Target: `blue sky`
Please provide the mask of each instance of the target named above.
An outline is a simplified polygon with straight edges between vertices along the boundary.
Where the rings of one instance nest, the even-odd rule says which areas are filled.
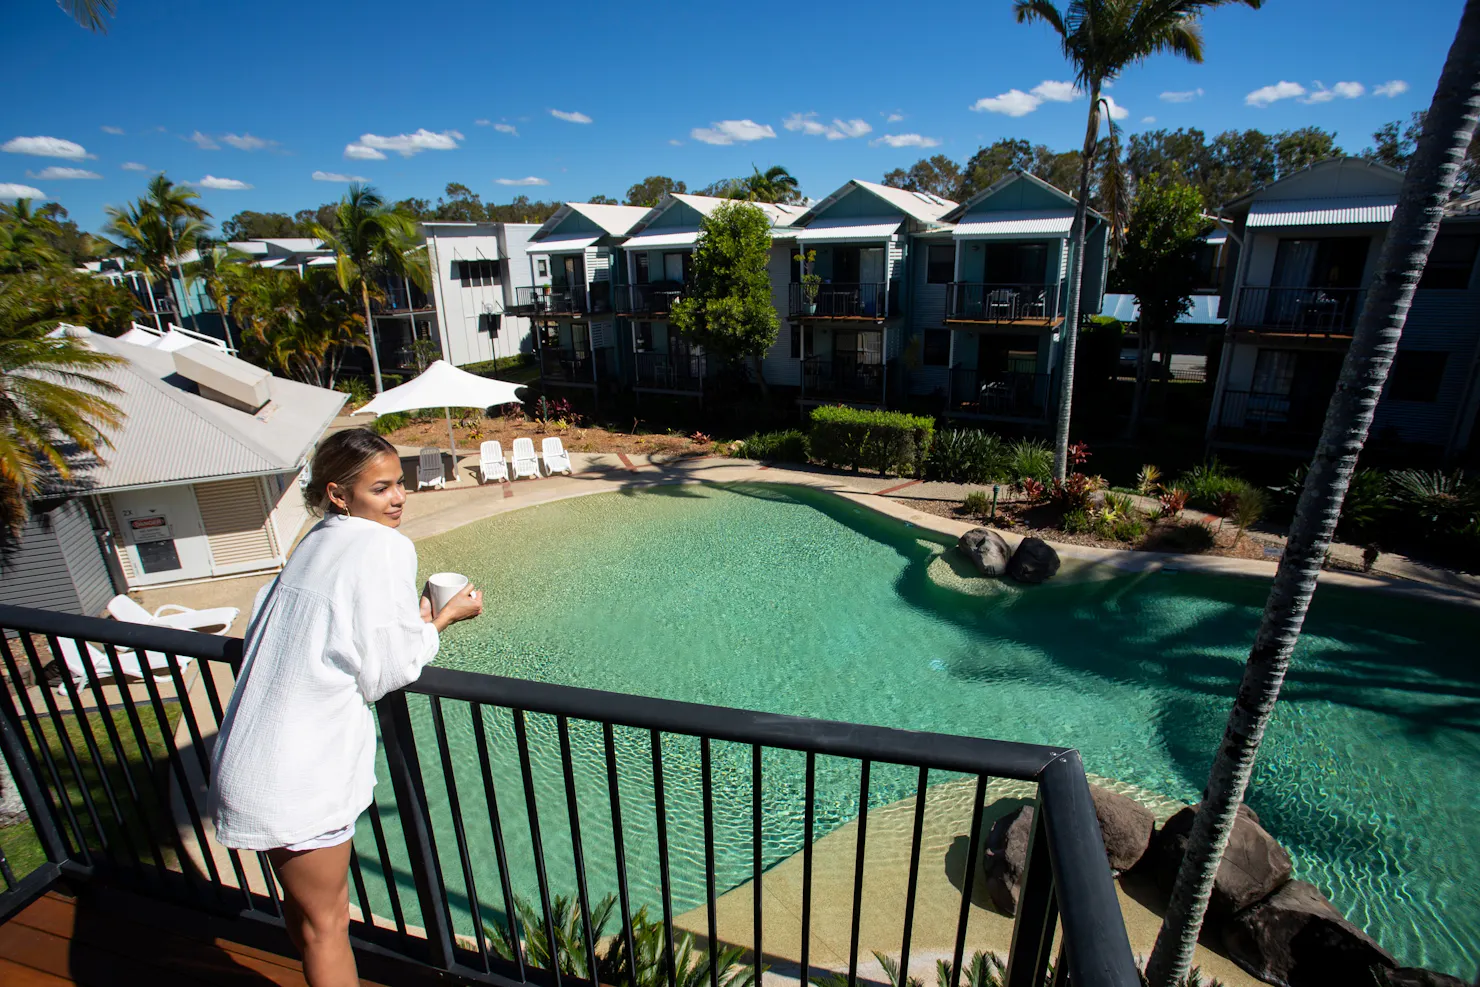
[[[1071,78],[1049,28],[1015,24],[1009,0],[750,6],[683,3],[618,4],[313,2],[253,4],[123,0],[107,34],[92,36],[47,0],[12,0],[0,46],[14,87],[0,119],[0,194],[31,186],[67,207],[85,229],[101,225],[104,206],[135,197],[154,170],[196,184],[218,221],[244,209],[291,212],[338,198],[348,177],[365,177],[390,197],[436,198],[449,181],[463,182],[491,202],[517,195],[576,201],[598,193],[619,197],[643,176],[662,173],[698,186],[760,166],[785,164],[813,197],[825,195],[851,176],[872,180],[934,152],[961,160],[999,137],[1019,137],[1067,150],[1082,140],[1085,105],[1064,84]],[[1158,127],[1283,129],[1313,124],[1335,130],[1346,149],[1360,152],[1376,127],[1427,105],[1458,20],[1462,0],[1425,0],[1397,5],[1369,0],[1268,0],[1264,9],[1222,8],[1204,18],[1207,61],[1196,66],[1165,56],[1129,70],[1110,92],[1129,132]]]

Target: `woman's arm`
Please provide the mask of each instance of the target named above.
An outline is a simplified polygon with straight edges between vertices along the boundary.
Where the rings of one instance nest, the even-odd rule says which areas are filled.
[[[353,607],[354,644],[360,658],[359,688],[367,702],[375,702],[384,695],[417,680],[423,667],[434,659],[439,647],[439,626],[423,621],[415,583],[416,553],[410,540],[387,531],[378,552],[367,553],[366,564],[352,584],[355,599],[340,602]]]

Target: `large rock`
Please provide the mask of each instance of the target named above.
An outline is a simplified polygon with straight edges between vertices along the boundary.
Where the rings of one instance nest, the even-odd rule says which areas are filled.
[[[1383,969],[1379,971],[1375,979],[1378,987],[1473,987],[1457,977],[1421,968],[1410,968]]]
[[[1057,573],[1060,567],[1060,560],[1056,552],[1047,542],[1035,537],[1025,537],[1020,543],[1008,562],[1007,573],[1016,581],[1032,584],[1042,583]]]
[[[1149,846],[1155,826],[1155,816],[1150,810],[1127,797],[1098,786],[1091,785],[1090,789],[1110,865],[1116,871],[1127,871],[1144,856]]]
[[[1006,572],[1008,563],[1012,553],[1004,539],[996,531],[983,527],[978,527],[965,532],[958,540],[958,550],[971,560],[981,575],[989,577],[1000,577]]]
[[[1224,944],[1229,956],[1258,978],[1285,987],[1323,987],[1327,985],[1356,985],[1373,983],[1373,968],[1394,968],[1394,958],[1344,918],[1314,886],[1302,881],[1290,881],[1264,900],[1236,914],[1224,929]]]
[[[1288,853],[1258,822],[1252,811],[1241,805],[1228,844],[1216,875],[1209,907],[1210,914],[1216,918],[1226,917],[1265,898],[1288,881],[1292,872],[1292,862]],[[1172,816],[1156,834],[1146,859],[1152,866],[1155,879],[1165,893],[1170,893],[1181,865],[1197,808],[1188,806]]]
[[[996,820],[988,834],[983,857],[983,868],[987,893],[994,907],[1008,916],[1015,915],[1027,856],[1028,844],[1032,832],[1034,813],[1034,807],[1028,804]]]

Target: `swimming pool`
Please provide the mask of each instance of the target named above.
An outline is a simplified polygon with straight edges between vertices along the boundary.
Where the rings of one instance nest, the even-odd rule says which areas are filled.
[[[664,487],[583,497],[497,516],[418,544],[422,572],[464,571],[487,590],[488,614],[447,634],[439,665],[652,696],[898,727],[1079,747],[1088,770],[1189,802],[1201,792],[1267,591],[1264,581],[1162,572],[1023,587],[965,577],[941,540],[817,490],[770,485]],[[1296,875],[1312,882],[1401,961],[1467,976],[1480,947],[1480,784],[1480,671],[1473,659],[1480,610],[1325,586],[1318,593],[1250,788],[1249,802],[1296,859]],[[819,834],[856,815],[857,768],[819,766]],[[764,855],[772,863],[800,849],[799,801],[769,790]],[[675,838],[675,908],[702,903],[702,844]],[[582,804],[605,806],[598,733],[575,728]],[[721,890],[749,876],[749,835],[720,828]],[[912,770],[875,774],[871,803],[882,804],[914,793]],[[543,812],[558,820],[565,811],[556,760],[542,766]],[[698,758],[677,740],[669,754],[679,799],[695,796],[687,770]],[[748,752],[716,746],[716,777],[748,775]],[[474,759],[471,728],[450,717],[449,738],[460,764]],[[464,814],[483,812],[474,762],[462,790]],[[645,737],[618,733],[626,763],[643,764]],[[532,747],[553,750],[554,726],[531,720]],[[610,868],[587,848],[594,887],[610,889]],[[495,780],[518,791],[517,765],[504,759]],[[625,799],[642,795],[637,768],[622,780]],[[780,753],[768,779],[801,772]],[[457,859],[449,837],[438,847],[452,876]],[[495,899],[496,879],[480,877],[479,898]],[[491,727],[496,749],[509,749],[503,721]],[[744,804],[717,816],[748,819]]]

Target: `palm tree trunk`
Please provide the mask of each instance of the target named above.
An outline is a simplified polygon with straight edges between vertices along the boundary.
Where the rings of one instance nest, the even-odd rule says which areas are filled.
[[[1250,656],[1189,839],[1188,847],[1146,972],[1150,987],[1169,987],[1187,974],[1215,877],[1316,584],[1360,450],[1365,442],[1411,303],[1459,169],[1480,119],[1480,0],[1468,0],[1405,179],[1369,292],[1347,355]]]
[[[372,364],[376,393],[383,393],[383,388],[376,336],[374,328],[367,283],[362,277],[361,282],[363,306],[365,311],[367,334],[369,338],[369,347],[372,359]]]
[[[187,313],[184,294],[186,285],[182,266],[179,261],[177,244],[171,228],[170,239],[170,247],[171,255],[175,262],[175,269],[179,277],[179,289],[174,291],[178,313],[182,319],[192,331],[198,331],[198,327],[191,316]],[[168,263],[165,267],[168,271]]]
[[[1083,277],[1087,219],[1087,205],[1094,151],[1097,144],[1101,85],[1099,79],[1091,81],[1090,108],[1082,157],[1079,188],[1071,234],[1074,255],[1072,260],[1065,318],[1062,329],[1064,336],[1063,359],[1054,451],[1054,478],[1061,480],[1066,476],[1068,447],[1074,377],[1074,364],[1077,340],[1081,288]]]

